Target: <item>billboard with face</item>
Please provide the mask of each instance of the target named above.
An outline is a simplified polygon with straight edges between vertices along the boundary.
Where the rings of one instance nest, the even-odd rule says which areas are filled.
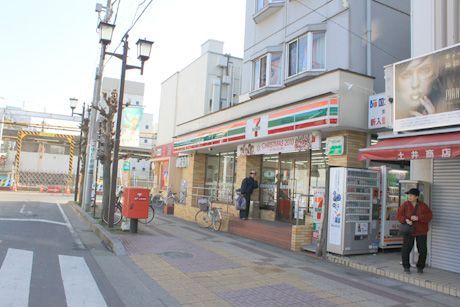
[[[395,105],[394,114],[394,131],[406,131],[439,127],[456,125],[460,125],[460,44],[448,48],[437,51],[434,53],[407,60],[394,64],[394,101]]]

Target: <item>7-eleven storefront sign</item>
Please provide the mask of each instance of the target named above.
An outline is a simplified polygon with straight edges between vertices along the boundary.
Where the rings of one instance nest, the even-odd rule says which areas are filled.
[[[306,131],[323,127],[337,126],[338,112],[338,99],[334,97],[312,102],[304,103],[300,103],[295,106],[284,108],[268,113],[235,122],[181,137],[174,142],[174,151],[178,152],[192,150],[230,143],[241,143],[248,140],[256,140],[279,135],[284,137],[295,132]]]

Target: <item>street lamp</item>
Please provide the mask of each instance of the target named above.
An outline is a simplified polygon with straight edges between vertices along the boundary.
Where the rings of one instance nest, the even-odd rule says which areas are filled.
[[[111,39],[106,38],[104,41],[102,38],[102,31],[104,27],[111,28],[106,24],[100,23],[101,33],[101,42],[103,45],[104,53],[115,57],[122,60],[118,105],[114,147],[113,151],[114,153],[112,165],[110,193],[108,208],[108,227],[113,227],[113,221],[116,196],[116,188],[118,172],[118,158],[120,142],[121,126],[123,106],[124,92],[126,74],[126,70],[133,69],[140,69],[142,76],[144,67],[144,62],[149,59],[153,42],[143,39],[139,39],[137,43],[138,49],[138,58],[141,62],[141,66],[127,65],[128,49],[128,32],[126,32],[122,39],[123,43],[123,53],[121,54],[105,52],[105,46],[110,43]],[[133,221],[131,223],[131,232],[137,232],[137,223]],[[112,32],[114,27],[112,24]],[[107,28],[107,34],[109,31]]]
[[[82,113],[78,113],[74,112],[74,111],[78,104],[78,99],[74,98],[69,98],[69,104],[72,111],[72,116],[77,115],[81,117],[80,135],[79,140],[79,152],[77,160],[77,166],[75,183],[74,194],[74,199],[75,203],[77,201],[79,177],[80,169],[81,156],[82,144],[82,134],[85,117],[85,103],[83,103],[82,109]]]
[[[74,98],[69,98],[69,104],[72,111],[72,116],[74,115],[74,111],[78,104],[78,99]]]
[[[112,39],[113,31],[115,27],[115,25],[105,22],[100,21],[99,26],[98,26],[100,34],[100,43],[104,46],[109,45]]]

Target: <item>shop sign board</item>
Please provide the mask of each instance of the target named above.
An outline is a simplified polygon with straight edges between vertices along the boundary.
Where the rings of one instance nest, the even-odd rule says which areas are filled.
[[[380,128],[387,127],[387,117],[385,113],[386,105],[386,100],[385,95],[385,93],[377,94],[369,97],[368,112],[368,129],[375,129]]]
[[[225,144],[259,139],[270,136],[280,135],[292,135],[326,126],[337,126],[338,122],[338,106],[339,102],[337,97],[331,97],[319,101],[300,103],[293,107],[284,108],[271,112],[263,114],[240,121],[210,129],[205,130],[179,138],[174,143],[174,151],[179,152]]]
[[[167,143],[169,144],[158,145],[154,147],[153,154],[153,158],[162,158],[176,156],[176,154],[173,149],[173,143]]]
[[[123,171],[125,172],[129,172],[130,170],[130,162],[129,160],[125,160],[123,164]]]
[[[344,136],[338,136],[336,137],[330,137],[326,138],[326,155],[343,155],[344,153],[344,144],[345,144],[344,140],[345,140]]]
[[[321,137],[316,135],[308,134],[304,134],[299,136],[253,143],[244,144],[237,146],[237,155],[240,156],[261,155],[265,155],[281,153],[285,153],[300,152],[308,150],[319,150],[321,146]]]
[[[187,168],[188,166],[188,156],[181,156],[177,158],[176,159],[176,168]]]
[[[328,242],[331,244],[338,245],[340,246],[342,241],[341,236],[341,228],[343,221],[342,211],[343,207],[344,195],[344,188],[345,168],[330,168],[330,178],[329,201]]]
[[[460,125],[460,43],[453,46],[443,49],[418,57],[399,62],[394,64],[394,124],[394,131],[407,131],[456,125]]]

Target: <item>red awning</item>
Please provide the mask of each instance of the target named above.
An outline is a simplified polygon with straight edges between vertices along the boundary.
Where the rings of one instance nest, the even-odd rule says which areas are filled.
[[[460,132],[456,132],[452,133],[448,133],[406,137],[401,137],[381,140],[376,144],[367,148],[361,149],[358,158],[361,160],[404,160],[427,159],[445,159],[457,157],[460,157]]]

